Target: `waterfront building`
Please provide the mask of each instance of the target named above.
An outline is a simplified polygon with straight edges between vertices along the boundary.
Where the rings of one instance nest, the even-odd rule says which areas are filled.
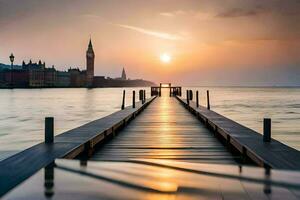
[[[40,59],[38,63],[33,63],[31,59],[30,60],[28,64],[26,64],[24,60],[22,63],[22,69],[25,70],[30,70],[41,69],[45,69],[46,65],[44,61],[43,64],[41,60]]]
[[[29,83],[29,73],[27,71],[20,69],[14,69],[13,72],[13,80],[12,84],[13,86],[22,88],[24,87],[28,87]]]
[[[93,82],[93,86],[96,87],[105,87],[105,83],[107,79],[106,80],[105,76],[94,76]]]
[[[70,85],[73,87],[85,87],[87,84],[87,80],[86,82],[87,78],[86,80],[87,75],[86,71],[82,71],[78,68],[70,68],[68,71],[70,75]]]
[[[24,88],[29,86],[29,74],[27,71],[19,69],[13,69],[12,71],[9,69],[5,69],[0,72],[0,87],[9,87],[12,85],[16,87]],[[11,77],[11,72],[14,75],[12,76]]]
[[[69,87],[70,85],[70,73],[65,71],[57,71],[57,78],[56,85],[54,86],[59,87]]]
[[[43,87],[44,85],[44,69],[31,69],[33,70],[29,70],[29,87]]]
[[[52,87],[56,86],[57,78],[57,72],[55,68],[54,67],[53,65],[52,68],[45,68],[44,73],[44,78],[45,78],[44,82],[44,86],[47,87]]]
[[[45,71],[45,63],[41,64],[43,63],[40,61],[37,63],[33,63],[31,59],[28,64],[24,64],[26,63],[23,61],[22,66],[23,70],[28,71],[29,75],[29,87],[42,87],[44,86],[45,78],[44,69]]]

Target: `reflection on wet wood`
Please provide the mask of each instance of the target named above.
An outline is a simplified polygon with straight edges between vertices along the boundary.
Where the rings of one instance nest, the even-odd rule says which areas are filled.
[[[40,171],[7,194],[3,199],[51,199],[93,199],[164,199],[168,200],[179,199],[221,199],[236,200],[245,199],[252,200],[283,199],[288,200],[300,198],[300,173],[277,170],[266,170],[262,168],[232,165],[224,165],[182,162],[167,160],[154,159],[150,160],[138,160],[116,161],[111,162],[103,161],[88,161],[82,166],[79,161],[72,160],[60,159],[55,161],[55,166],[51,165]]]

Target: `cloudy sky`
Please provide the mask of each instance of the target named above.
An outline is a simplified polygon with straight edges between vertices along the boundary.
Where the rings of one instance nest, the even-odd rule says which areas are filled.
[[[9,63],[8,57],[11,52],[15,53],[17,63],[31,59],[35,61],[44,60],[48,66],[54,65],[58,69],[65,69],[71,66],[85,68],[85,51],[91,34],[96,55],[95,74],[114,77],[120,75],[123,65],[131,78],[142,78],[160,82],[171,82],[180,84],[199,85],[300,85],[300,0],[151,0],[147,1],[133,0],[0,0],[0,63]],[[169,63],[165,63],[159,58],[164,54],[170,55],[171,59]]]

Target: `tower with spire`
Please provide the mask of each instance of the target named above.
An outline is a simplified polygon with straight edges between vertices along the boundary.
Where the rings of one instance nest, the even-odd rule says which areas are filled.
[[[88,87],[92,87],[93,86],[94,72],[94,65],[95,55],[93,49],[91,38],[90,39],[87,51],[86,52],[86,83]]]
[[[123,80],[127,80],[126,72],[125,71],[124,66],[123,68],[121,78]]]

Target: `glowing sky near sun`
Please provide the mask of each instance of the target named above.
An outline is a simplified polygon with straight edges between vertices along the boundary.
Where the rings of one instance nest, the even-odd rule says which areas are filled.
[[[130,0],[112,0],[108,1],[90,0],[54,0],[50,1],[30,0],[0,0],[0,63],[9,63],[8,57],[11,52],[15,53],[17,63],[31,59],[35,60],[44,59],[49,67],[53,65],[59,69],[65,69],[71,66],[85,68],[85,54],[90,34],[92,38],[96,55],[95,70],[96,74],[114,77],[119,76],[124,65],[129,78],[143,78],[148,80],[194,85],[300,85],[300,0],[273,0],[267,1],[245,0],[226,0],[221,5],[219,0],[178,0],[154,0],[150,1]]]

